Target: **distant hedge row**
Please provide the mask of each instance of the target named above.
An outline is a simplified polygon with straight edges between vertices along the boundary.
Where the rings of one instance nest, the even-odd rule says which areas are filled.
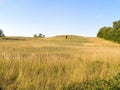
[[[114,20],[113,25],[112,27],[102,27],[99,31],[97,35],[97,37],[103,38],[109,40],[120,43],[120,20],[116,21],[115,22]]]

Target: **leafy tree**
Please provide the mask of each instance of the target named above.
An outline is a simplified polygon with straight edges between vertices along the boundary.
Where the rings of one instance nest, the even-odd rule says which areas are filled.
[[[114,21],[113,24],[113,28],[116,29],[120,28],[120,20],[116,21]]]
[[[37,34],[34,34],[34,37],[37,37]]]
[[[43,34],[41,33],[40,32],[39,37],[43,37]]]
[[[34,34],[34,37],[38,37],[43,38],[46,36],[41,33],[40,34],[36,35],[38,34]]]
[[[108,39],[110,38],[111,34],[110,32],[112,32],[112,27],[102,27],[99,31],[97,35],[97,37]]]
[[[113,27],[102,27],[99,31],[97,35],[97,37],[103,38],[109,40],[120,43],[120,20],[116,21],[113,22]]]
[[[110,40],[112,35],[111,33],[113,29],[112,27],[106,27],[106,29],[104,31],[104,38]]]
[[[45,35],[43,35],[43,38],[45,38]]]
[[[1,29],[0,30],[0,37],[5,37],[5,35]]]

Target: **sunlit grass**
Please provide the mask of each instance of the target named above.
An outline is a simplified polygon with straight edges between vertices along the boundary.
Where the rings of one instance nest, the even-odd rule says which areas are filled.
[[[65,36],[56,36],[58,37],[46,38],[31,38],[23,39],[25,38],[19,39],[20,40],[14,38],[10,39],[1,39],[0,42],[0,88],[4,90],[61,90],[66,89],[70,89],[66,87],[69,87],[75,84],[84,82],[87,80],[104,79],[119,72],[120,56],[120,45],[101,39],[97,38],[87,38],[76,36],[71,36],[70,35],[68,39],[65,39]]]

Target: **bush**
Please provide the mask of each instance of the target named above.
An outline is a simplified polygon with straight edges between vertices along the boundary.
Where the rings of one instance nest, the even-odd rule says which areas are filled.
[[[34,34],[34,36],[33,37],[37,38],[35,37],[45,38],[45,35],[44,35],[40,33],[41,34],[36,35],[38,34]]]
[[[5,35],[1,29],[0,30],[0,37],[5,37]]]
[[[120,43],[120,20],[118,21],[113,22],[113,27],[102,27],[99,31],[97,35],[97,37],[103,38],[109,40]]]
[[[120,90],[120,72],[118,73],[114,76],[110,76],[104,79],[100,79],[87,81],[80,83],[75,83],[71,85],[70,85],[66,88],[63,89],[66,90]]]

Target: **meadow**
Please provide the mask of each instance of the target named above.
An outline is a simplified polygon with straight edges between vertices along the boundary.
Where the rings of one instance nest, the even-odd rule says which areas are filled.
[[[120,73],[119,75],[120,69],[120,45],[116,43],[102,39],[93,37],[88,37],[74,36],[72,35],[65,39],[65,36],[58,36],[46,38],[39,38],[9,37],[1,38],[0,41],[0,90],[119,90],[120,88]]]

